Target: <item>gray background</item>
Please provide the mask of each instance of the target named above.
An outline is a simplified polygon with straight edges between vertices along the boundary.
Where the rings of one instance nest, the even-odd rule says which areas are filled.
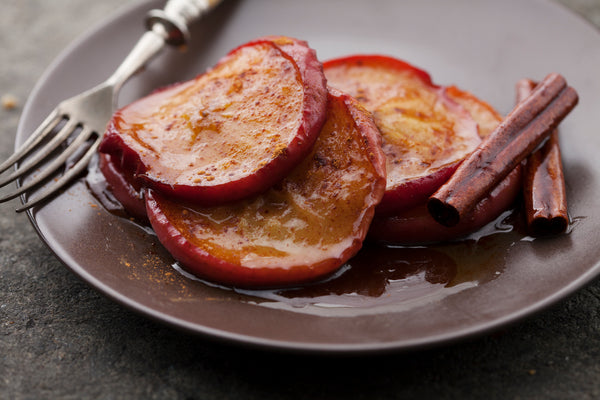
[[[600,280],[595,282],[554,307],[517,325],[487,336],[435,349],[407,354],[364,357],[323,358],[252,350],[205,340],[176,331],[140,317],[99,295],[64,268],[37,237],[26,216],[13,213],[17,200],[2,206],[0,218],[0,399],[91,398],[258,399],[329,399],[418,398],[460,399],[466,398],[515,399],[600,399]],[[14,110],[0,109],[0,159],[6,158],[12,150],[18,119],[28,95],[43,71],[62,49],[101,18],[108,16],[122,4],[121,0],[86,1],[82,0],[2,0],[0,11],[0,95],[13,94],[19,104]],[[600,0],[561,0],[564,4],[600,27]]]

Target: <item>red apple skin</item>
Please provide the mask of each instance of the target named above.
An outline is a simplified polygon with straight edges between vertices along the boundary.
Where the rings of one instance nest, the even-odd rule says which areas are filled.
[[[416,79],[424,83],[424,84],[434,86],[431,76],[428,72],[400,59],[384,55],[370,54],[357,54],[355,55],[344,56],[335,59],[327,60],[323,65],[325,70],[338,67],[344,67],[355,64],[377,65],[390,70],[406,74],[406,78],[411,80]],[[359,95],[358,101],[361,102],[366,99],[361,99]]]
[[[382,200],[376,211],[376,216],[392,216],[405,211],[409,211],[413,208],[421,204],[425,201],[444,183],[448,180],[457,168],[460,163],[458,162],[451,165],[449,165],[423,177],[409,180],[402,184],[397,186],[392,190],[387,189]]]
[[[361,248],[376,207],[385,192],[385,159],[381,149],[380,135],[369,114],[357,104],[353,98],[332,89],[328,103],[328,117],[311,154],[280,183],[258,196],[227,205],[211,207],[187,206],[173,202],[157,191],[149,190],[146,195],[146,205],[150,222],[160,242],[186,270],[202,278],[223,284],[241,287],[279,287],[317,280],[335,271]]]
[[[101,153],[99,156],[99,167],[108,185],[109,190],[121,204],[127,213],[131,216],[142,221],[147,220],[146,208],[143,194],[143,190],[135,180],[125,175],[113,161],[110,155]]]
[[[379,55],[354,55],[324,62],[324,69],[329,84],[356,97],[366,109],[372,112],[383,139],[383,149],[387,159],[388,180],[386,193],[376,211],[376,215],[392,215],[422,203],[448,179],[460,163],[480,142],[476,124],[469,112],[447,95],[445,89],[434,84],[426,72],[398,59]]]
[[[250,42],[233,50],[209,71],[190,81],[170,86],[135,102],[116,112],[109,124],[99,152],[111,154],[125,174],[133,176],[141,185],[150,187],[170,197],[205,205],[213,205],[233,201],[260,193],[284,178],[310,151],[324,122],[327,97],[327,89],[321,63],[306,42],[286,37],[269,37]],[[232,92],[242,100],[232,104]]]

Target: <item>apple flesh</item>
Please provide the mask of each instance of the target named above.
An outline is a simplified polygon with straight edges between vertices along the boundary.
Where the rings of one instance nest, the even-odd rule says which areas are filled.
[[[353,96],[368,110],[372,113],[382,136],[383,148],[387,161],[387,188],[383,199],[377,210],[377,215],[391,215],[411,208],[423,202],[448,179],[462,160],[475,149],[480,142],[476,123],[468,112],[448,96],[443,88],[433,84],[429,75],[424,71],[402,61],[390,57],[375,55],[357,55],[324,62],[324,68],[328,84]]]
[[[473,94],[467,91],[460,89],[455,86],[448,86],[445,90],[446,95],[466,109],[477,123],[479,135],[482,139],[488,137],[503,119],[503,116],[496,111],[491,105],[477,97]]]
[[[381,149],[380,135],[370,115],[353,98],[332,89],[328,101],[326,122],[312,151],[285,179],[267,191],[254,197],[221,206],[203,207],[174,201],[155,190],[149,190],[146,196],[146,203],[149,220],[161,243],[188,271],[200,277],[225,284],[244,287],[268,287],[295,284],[316,280],[336,270],[361,248],[376,207],[385,192],[385,159]]]
[[[173,85],[143,98],[117,111],[110,122],[99,151],[109,154],[124,174],[170,197],[205,205],[221,204],[257,194],[267,189],[287,175],[310,151],[324,122],[327,92],[322,66],[315,53],[305,42],[285,37],[268,37],[245,44],[233,50],[212,69],[190,81]]]

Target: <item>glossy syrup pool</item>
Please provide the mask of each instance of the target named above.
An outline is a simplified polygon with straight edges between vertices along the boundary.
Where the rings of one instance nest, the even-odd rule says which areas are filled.
[[[268,307],[290,309],[296,308],[307,312],[327,315],[327,309],[336,314],[343,313],[343,309],[351,309],[354,316],[358,308],[366,312],[383,312],[389,309],[397,311],[427,304],[495,279],[504,272],[504,260],[511,247],[523,238],[514,228],[511,220],[514,214],[506,213],[487,227],[485,233],[453,243],[423,246],[396,246],[368,243],[334,275],[323,281],[297,287],[266,290],[238,290],[238,292],[255,297],[255,303]]]
[[[179,263],[175,262],[170,266],[188,279],[240,295],[240,301],[265,307],[323,316],[337,316],[382,313],[407,310],[441,300],[456,293],[484,284],[501,276],[505,268],[505,260],[512,247],[531,238],[520,233],[518,227],[519,213],[512,209],[506,212],[496,220],[476,233],[457,242],[423,246],[395,246],[372,243],[366,243],[357,255],[344,264],[335,274],[321,281],[296,287],[256,290],[224,287],[198,278],[186,272]]]
[[[335,274],[321,281],[296,287],[274,289],[254,290],[226,287],[203,280],[190,274],[178,263],[169,259],[159,267],[175,271],[186,281],[204,285],[222,293],[225,298],[235,295],[237,301],[260,306],[318,315],[336,315],[386,312],[391,309],[396,311],[409,309],[441,300],[456,293],[484,284],[500,277],[504,271],[507,257],[514,246],[534,239],[522,233],[522,216],[519,210],[509,210],[477,232],[456,242],[418,246],[396,246],[371,243],[366,243],[357,255],[344,264]],[[127,218],[126,214],[107,188],[104,180],[96,165],[92,164],[86,179],[86,185],[107,211],[120,217]],[[145,233],[153,232],[147,225],[138,224],[139,229]]]

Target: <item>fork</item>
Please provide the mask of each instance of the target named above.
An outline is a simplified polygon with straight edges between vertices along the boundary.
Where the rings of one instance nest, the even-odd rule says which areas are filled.
[[[99,146],[106,126],[116,108],[118,93],[123,84],[157,54],[167,44],[181,47],[189,41],[188,27],[195,20],[216,6],[222,0],[168,0],[163,10],[152,10],[147,14],[146,21],[147,30],[115,72],[107,80],[93,88],[60,103],[22,145],[5,161],[0,165],[0,175],[15,164],[14,172],[0,180],[0,188],[14,181],[18,181],[17,190],[0,197],[0,204],[23,194],[23,205],[15,210],[20,213],[49,199],[86,169]],[[24,198],[29,191],[39,186],[53,176],[74,157],[78,157],[73,165],[67,168],[64,174],[43,188],[42,192],[30,200]],[[20,178],[36,168],[40,168],[36,175],[19,186]],[[50,155],[55,155],[54,159],[48,160]]]

